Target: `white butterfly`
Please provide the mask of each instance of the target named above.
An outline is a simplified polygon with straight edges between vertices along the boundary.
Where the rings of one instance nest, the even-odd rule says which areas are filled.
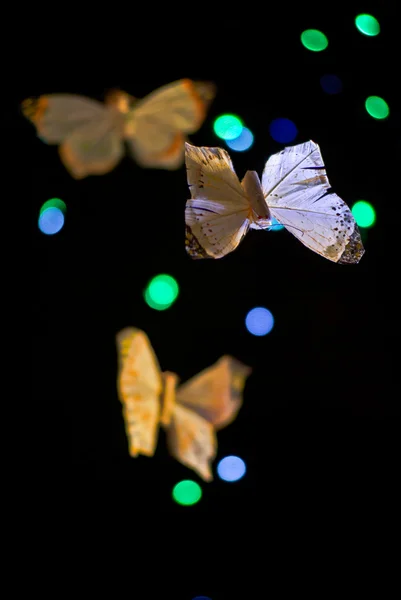
[[[39,137],[48,144],[57,144],[62,161],[72,176],[77,179],[96,174],[100,175],[111,171],[125,155],[124,140],[137,163],[144,167],[171,169],[178,169],[184,161],[184,147],[185,135],[197,131],[204,121],[208,106],[215,94],[215,86],[211,83],[182,79],[159,88],[141,100],[137,100],[125,92],[116,90],[108,94],[104,103],[74,94],[51,94],[25,100],[22,104],[22,112],[35,126]]]
[[[123,405],[123,413],[129,445],[129,454],[134,457],[140,454],[152,457],[156,448],[159,424],[166,428],[168,445],[171,454],[179,461],[199,474],[204,480],[209,481],[213,478],[210,465],[216,454],[217,442],[215,430],[223,428],[234,420],[242,403],[242,393],[246,378],[250,373],[251,369],[233,358],[224,356],[212,366],[206,369],[182,385],[177,387],[178,375],[168,372],[162,372],[149,340],[143,331],[133,328],[126,328],[116,335],[119,363],[117,384],[119,397]]]
[[[186,232],[186,249],[191,258],[221,258],[237,247],[249,229],[264,229],[272,225],[272,216],[311,250],[332,261],[340,263],[358,263],[364,252],[358,227],[348,206],[334,193],[327,192],[329,184],[319,146],[312,141],[286,148],[269,158],[264,169],[261,183],[256,171],[247,171],[241,183],[234,170],[230,157],[225,150],[214,147],[195,147],[186,142],[185,151],[188,183],[192,198],[187,201],[185,210]]]

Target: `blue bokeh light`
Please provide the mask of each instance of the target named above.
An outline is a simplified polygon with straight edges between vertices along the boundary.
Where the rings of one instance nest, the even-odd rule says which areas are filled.
[[[261,307],[255,307],[249,311],[246,317],[245,322],[247,330],[252,334],[256,336],[263,336],[269,333],[272,329],[274,325],[274,318],[272,314],[268,309]]]
[[[343,85],[341,79],[337,76],[333,74],[324,74],[320,79],[320,83],[322,88],[324,92],[331,95],[340,93],[343,89]]]
[[[225,481],[231,482],[236,481],[242,478],[246,471],[246,467],[244,461],[240,458],[236,456],[231,455],[224,458],[218,463],[217,468],[217,473],[220,478]]]
[[[272,225],[266,229],[269,231],[278,231],[284,229],[284,226],[277,221],[273,216],[272,219]]]
[[[297,137],[298,131],[296,126],[290,119],[284,118],[277,118],[272,121],[269,126],[270,136],[276,141],[282,143],[287,143],[292,141]]]
[[[44,210],[40,215],[38,221],[38,226],[42,233],[48,235],[52,235],[60,231],[64,224],[64,217],[63,213],[59,208],[55,207],[51,207]]]
[[[225,140],[228,147],[233,150],[241,152],[248,150],[252,146],[254,141],[254,137],[251,131],[247,127],[243,127],[242,131],[238,137],[234,139],[229,140]]]

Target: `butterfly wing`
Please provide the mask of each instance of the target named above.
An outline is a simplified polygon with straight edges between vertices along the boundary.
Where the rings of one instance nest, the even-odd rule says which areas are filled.
[[[72,94],[51,94],[49,95],[43,95],[37,98],[29,98],[23,101],[21,106],[24,116],[30,120],[35,126],[39,137],[45,142],[49,144],[60,144],[70,135],[82,126],[90,122],[99,121],[105,118],[108,111],[104,105],[98,101],[81,96]]]
[[[268,159],[263,172],[262,185],[265,198],[272,216],[285,227],[306,246],[315,252],[332,261],[342,263],[358,263],[364,252],[359,230],[350,209],[341,198],[334,193],[326,193],[330,187],[319,146],[312,141],[288,147]]]
[[[124,153],[124,148],[122,136],[119,132],[118,124],[111,119],[99,122],[86,124],[69,136],[66,140],[59,148],[60,157],[67,169],[74,178],[79,179],[83,178],[89,175],[102,175],[111,171],[118,163],[121,159]]]
[[[119,332],[116,337],[118,353],[118,372],[117,385],[119,397],[123,405],[123,413],[127,435],[129,442],[129,451],[131,456],[144,455],[153,456],[157,441],[158,426],[160,415],[160,397],[162,390],[162,379],[159,365],[148,338],[143,331],[133,328],[126,328]]]
[[[204,418],[217,429],[225,427],[235,419],[242,404],[242,394],[247,378],[251,372],[250,368],[239,361],[229,356],[223,356],[213,365],[178,387],[176,395],[177,402],[181,405],[191,409]]]
[[[72,94],[51,94],[25,100],[22,104],[22,112],[35,126],[38,136],[45,142],[49,144],[58,144],[61,158],[64,164],[72,176],[78,179],[91,174],[103,174],[113,169],[122,157],[124,150],[122,139],[122,128],[125,117],[114,107],[104,105],[98,101]]]
[[[187,200],[185,212],[186,232],[186,249],[191,258],[220,258],[227,254],[235,249],[248,231],[250,220],[251,207],[233,167],[230,157],[225,150],[214,147],[198,147],[185,143],[185,157],[187,172],[187,179],[191,194],[191,199]]]
[[[137,102],[131,111],[126,124],[126,134],[128,144],[138,164],[145,167],[175,169],[183,164],[184,156],[184,146],[185,136],[198,130],[205,118],[208,106],[215,94],[214,85],[208,82],[195,82],[188,79],[184,79],[171,83],[156,90],[143,99]]]
[[[202,417],[186,407],[176,404],[172,416],[170,423],[167,429],[167,443],[171,455],[183,464],[196,472],[206,481],[211,481],[213,477],[211,469],[211,461],[215,458],[217,450],[217,444],[216,435],[213,426]]]
[[[128,146],[137,164],[145,168],[153,168],[171,170],[176,170],[183,164],[184,158],[184,146],[185,138],[181,133],[158,125],[150,125],[144,128],[139,126],[140,133],[138,137],[132,137],[127,139]]]
[[[211,461],[215,458],[217,450],[216,428],[221,428],[229,424],[235,418],[242,403],[242,393],[246,378],[250,372],[250,368],[231,357],[225,355],[214,365],[206,369],[183,385],[179,386],[176,395],[176,402],[170,423],[167,429],[167,440],[171,454],[182,463],[195,471],[206,481],[212,480]]]

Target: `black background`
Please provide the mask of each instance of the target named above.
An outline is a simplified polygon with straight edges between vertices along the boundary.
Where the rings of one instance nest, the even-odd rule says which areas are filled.
[[[147,538],[145,522],[163,514],[174,527],[180,565],[191,564],[191,544],[212,554],[230,555],[227,538],[222,542],[218,531],[234,522],[241,531],[253,517],[261,528],[277,525],[276,506],[288,506],[286,523],[305,501],[312,513],[329,498],[338,498],[337,507],[353,500],[347,491],[362,476],[387,471],[393,459],[394,436],[387,433],[399,411],[399,273],[398,260],[400,129],[399,65],[395,3],[350,2],[340,9],[337,5],[279,5],[233,6],[188,5],[185,10],[122,13],[112,8],[83,20],[72,14],[58,17],[60,32],[49,40],[40,28],[31,33],[32,62],[26,65],[15,91],[15,104],[7,123],[21,147],[21,177],[29,179],[34,269],[33,399],[41,416],[48,461],[47,480],[63,480],[80,514],[86,493],[96,500],[98,531],[117,518],[129,523],[126,542],[136,549]],[[181,77],[215,81],[218,91],[203,127],[190,138],[193,144],[225,147],[213,132],[213,120],[222,113],[238,113],[256,137],[253,147],[245,153],[229,152],[240,179],[249,168],[261,174],[267,157],[284,147],[271,139],[268,128],[272,118],[287,117],[299,128],[295,144],[311,139],[319,143],[333,190],[350,205],[361,199],[372,202],[377,214],[376,226],[364,231],[365,254],[358,266],[337,265],[313,253],[287,232],[250,232],[235,252],[219,261],[191,261],[184,251],[184,206],[189,194],[184,167],[174,172],[140,169],[128,156],[108,175],[74,181],[59,161],[56,148],[43,144],[17,108],[25,97],[64,91],[102,99],[106,90],[117,86],[138,97]],[[176,371],[184,381],[228,353],[254,368],[244,391],[244,404],[235,423],[218,433],[218,459],[236,453],[247,462],[247,475],[232,485],[219,480],[206,484],[168,455],[163,431],[154,458],[129,458],[117,388],[115,334],[126,325],[145,330],[164,370]],[[201,567],[191,565],[196,578],[177,576],[162,588],[188,599],[203,592],[214,600],[237,597],[227,594],[228,583],[208,561]],[[180,295],[171,309],[160,312],[150,309],[143,300],[142,291],[154,274],[169,273],[179,282]],[[40,206],[51,197],[61,197],[67,205],[65,226],[56,236],[44,236],[36,226]],[[273,331],[261,339],[248,334],[243,323],[247,310],[258,305],[269,307],[276,319]],[[192,508],[174,505],[170,491],[176,482],[189,477],[202,483],[203,499]],[[307,28],[320,28],[329,38],[329,47],[322,53],[309,52],[300,43],[300,33]],[[382,25],[379,37],[366,37],[355,28],[354,19],[359,12],[372,12]],[[384,96],[390,107],[390,118],[379,122],[368,115],[363,105],[368,95]],[[343,93],[331,97],[321,90],[320,77],[335,72],[343,81]],[[206,542],[193,541],[192,532],[207,522]],[[234,572],[247,550],[235,550]],[[101,513],[112,495],[117,508]],[[166,546],[160,542],[157,554],[167,554]],[[254,545],[262,544],[253,525]]]

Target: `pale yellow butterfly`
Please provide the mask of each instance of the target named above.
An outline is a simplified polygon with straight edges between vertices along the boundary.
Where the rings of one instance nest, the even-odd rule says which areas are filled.
[[[195,147],[186,142],[185,151],[188,183],[192,197],[187,201],[185,210],[186,232],[185,247],[191,258],[221,258],[235,249],[250,228],[265,229],[272,225],[272,216],[310,249],[333,262],[344,263],[358,263],[364,253],[364,249],[357,224],[349,208],[344,201],[335,194],[327,191],[330,187],[319,146],[311,140],[302,144],[291,146],[271,156],[265,164],[261,183],[256,171],[247,171],[241,183],[235,172],[229,155],[225,150],[214,147]]]
[[[125,328],[116,335],[119,365],[117,384],[119,397],[123,406],[123,414],[129,446],[129,452],[131,456],[143,455],[152,456],[156,449],[159,425],[166,429],[169,452],[180,462],[196,472],[206,481],[212,480],[211,461],[215,458],[217,450],[216,430],[223,428],[234,420],[242,404],[242,394],[246,379],[252,370],[232,357],[224,356],[212,366],[206,369],[182,385],[177,387],[178,376],[170,372],[162,372],[147,335],[141,330],[134,328]]]
[[[185,136],[198,130],[205,118],[207,109],[215,94],[215,85],[208,82],[195,82],[186,78],[163,86],[139,101],[123,91],[115,90],[107,94],[105,103],[81,96],[70,94],[51,94],[25,100],[22,104],[22,112],[35,126],[39,137],[46,143],[58,145],[61,159],[72,176],[77,179],[92,175],[100,175],[111,171],[119,162],[125,153],[124,141],[134,159],[143,167],[169,169],[177,169],[183,164]]]

